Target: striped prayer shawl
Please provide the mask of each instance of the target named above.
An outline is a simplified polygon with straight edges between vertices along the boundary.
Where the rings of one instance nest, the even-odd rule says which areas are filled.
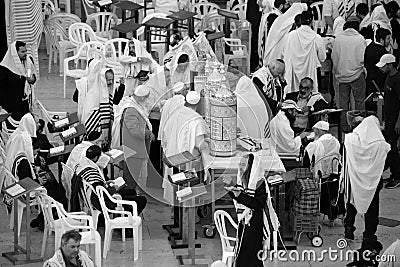
[[[100,103],[99,109],[93,111],[88,119],[85,124],[85,127],[88,135],[92,132],[96,131],[101,132],[101,130],[106,129],[108,129],[107,128],[111,130],[111,126],[113,121],[114,116],[113,111],[113,98],[111,94],[109,97],[109,102],[107,103]]]
[[[100,174],[98,170],[94,168],[89,166],[89,167],[84,168],[78,175],[84,180],[88,182],[89,184],[93,185],[96,183],[100,183],[105,184],[105,180],[104,179]]]

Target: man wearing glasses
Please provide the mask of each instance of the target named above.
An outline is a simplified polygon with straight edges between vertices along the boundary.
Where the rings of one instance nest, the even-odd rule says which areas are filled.
[[[327,102],[321,94],[321,93],[313,91],[314,82],[311,78],[306,77],[301,80],[298,92],[294,92],[286,94],[286,100],[291,100],[295,101],[298,107],[301,108],[301,112],[298,113],[292,127],[296,135],[304,131],[308,128],[309,116],[312,112],[314,112],[329,108],[329,106]]]

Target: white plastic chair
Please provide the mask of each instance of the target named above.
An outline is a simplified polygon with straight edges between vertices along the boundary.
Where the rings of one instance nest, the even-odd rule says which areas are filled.
[[[191,5],[190,11],[197,13],[198,14],[194,17],[201,19],[207,14],[214,10],[218,10],[220,8],[217,4],[206,2],[200,2],[196,4],[195,3],[192,7]]]
[[[64,85],[63,90],[64,94],[63,97],[66,98],[66,77],[68,76],[77,79],[87,75],[87,62],[89,58],[87,56],[89,49],[99,49],[103,54],[104,52],[104,47],[103,43],[96,41],[91,41],[83,44],[78,51],[79,52],[75,55],[64,59],[64,74],[63,72],[64,80]],[[73,61],[76,62],[82,59],[86,61],[85,69],[79,69],[77,68],[73,69],[69,69],[69,62]]]
[[[82,195],[84,199],[85,207],[89,212],[93,219],[93,221],[95,229],[97,229],[98,219],[98,218],[101,213],[101,211],[95,209],[92,204],[91,201],[91,195],[96,193],[93,187],[89,183],[84,180],[82,180],[83,185],[82,190]]]
[[[139,252],[142,248],[142,221],[140,216],[138,216],[136,202],[132,201],[121,200],[117,200],[110,195],[106,189],[101,186],[97,186],[96,190],[99,201],[101,205],[102,211],[105,221],[105,232],[103,254],[103,258],[107,258],[107,254],[110,249],[112,234],[113,229],[118,229],[133,228],[134,260],[137,260],[139,256]],[[132,213],[127,211],[116,210],[112,210],[108,209],[105,203],[105,196],[109,199],[115,204],[128,205],[132,206]],[[112,219],[110,215],[120,215],[123,217],[117,217]]]
[[[314,18],[313,19],[313,29],[316,33],[320,34],[324,33],[325,29],[325,22],[322,13],[323,5],[323,1],[317,1],[319,2],[315,2],[310,5],[310,9],[312,10]]]
[[[239,5],[242,4],[246,4],[247,6],[247,1],[249,0],[229,0],[227,3],[227,10],[233,10],[231,9],[237,5],[234,6],[234,3],[237,1]]]
[[[227,212],[223,210],[217,210],[214,214],[214,221],[221,240],[223,256],[222,254],[222,261],[228,266],[232,266],[233,261],[232,260],[235,255],[234,250],[234,245],[231,245],[231,242],[235,243],[237,238],[233,237],[229,237],[227,234],[226,221],[226,219],[228,219],[231,225],[237,230],[238,226]]]
[[[104,38],[111,39],[112,37],[112,32],[113,32],[111,28],[116,25],[117,25],[118,21],[118,19],[117,15],[111,12],[99,12],[90,15],[87,17],[86,24],[87,24],[92,27],[95,31],[96,36]]]
[[[246,46],[242,44],[240,39],[230,38],[222,38],[224,44],[222,45],[223,51],[224,65],[229,65],[232,59],[233,60],[240,59],[241,61],[245,60],[246,62],[246,72],[248,72],[244,74],[250,75],[250,56],[248,52],[248,50]],[[227,45],[230,49],[233,54],[227,54],[226,52],[225,45]]]
[[[92,217],[88,215],[84,214],[67,213],[63,207],[61,203],[56,202],[55,205],[57,212],[57,214],[61,221],[62,233],[71,230],[84,230],[80,232],[82,238],[80,244],[95,244],[95,266],[101,266],[101,237],[99,233],[95,230]],[[59,247],[61,243],[61,238],[55,241],[56,246]],[[83,225],[81,223],[87,220],[87,224]]]
[[[80,22],[71,25],[68,32],[69,36],[69,39],[73,45],[75,45],[78,49],[85,43],[89,41],[96,41],[100,42],[104,44],[107,40],[107,39],[100,37],[96,36],[96,35],[93,30],[88,24]]]
[[[105,51],[104,49],[106,59],[110,61],[117,62],[119,62],[119,57],[123,54],[125,49],[129,42],[129,40],[125,38],[116,38],[108,40],[105,44]]]
[[[53,216],[53,208],[56,208],[56,201],[52,198],[44,194],[38,194],[38,201],[42,210],[44,219],[44,225],[45,225],[42,243],[41,256],[43,259],[47,246],[48,235],[55,234],[55,250],[59,249],[60,242],[57,242],[57,240],[61,240],[62,232],[63,228],[61,219],[59,217],[56,221]],[[84,225],[84,223],[76,220],[71,220],[71,223]],[[70,214],[81,215],[85,215],[85,212],[75,212]]]
[[[62,142],[60,135],[59,137],[59,133],[50,133],[48,127],[47,128],[47,123],[51,123],[56,121],[67,117],[67,112],[61,111],[51,111],[47,110],[41,102],[40,100],[36,99],[35,98],[35,102],[36,106],[40,113],[40,118],[42,118],[45,122],[46,126],[44,128],[44,132],[48,138],[50,142],[55,142],[60,143],[61,140]],[[58,116],[58,119],[53,118]]]
[[[70,25],[77,22],[80,22],[80,19],[76,15],[63,13],[59,13],[51,16],[44,22],[44,28],[46,40],[46,46],[48,50],[49,58],[49,74],[51,71],[51,66],[53,57],[56,64],[56,54],[58,51],[60,58],[60,76],[63,72],[62,64],[66,54],[72,52],[77,52],[76,46],[72,44],[69,40],[68,30]]]
[[[68,206],[68,210],[70,210],[69,204],[70,206],[71,187],[71,182],[74,172],[74,170],[69,167],[69,166],[62,162],[61,161],[62,169],[61,182],[64,188],[66,193],[65,193],[67,200]]]

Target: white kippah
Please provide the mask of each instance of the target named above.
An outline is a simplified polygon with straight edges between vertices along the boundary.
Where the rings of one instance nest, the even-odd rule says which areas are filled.
[[[183,90],[185,86],[183,82],[177,82],[173,87],[172,89],[174,93],[178,93]]]
[[[150,92],[148,87],[143,85],[139,85],[139,87],[138,85],[134,91],[134,95],[138,96],[139,97],[147,96]]]
[[[200,100],[200,94],[195,91],[190,91],[186,96],[186,102],[193,105],[197,104]]]
[[[329,123],[325,121],[318,121],[312,128],[320,129],[321,130],[328,131],[329,129]]]

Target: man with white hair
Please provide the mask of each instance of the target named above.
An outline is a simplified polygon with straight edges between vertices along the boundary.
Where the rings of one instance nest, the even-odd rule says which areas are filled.
[[[302,140],[308,133],[303,132],[299,136],[295,136],[293,129],[291,128],[291,124],[295,121],[297,113],[302,111],[293,100],[287,100],[282,103],[281,109],[278,113],[270,122],[270,129],[271,137],[276,146],[276,151],[279,153],[286,153],[295,155],[299,154],[301,145],[302,145]]]
[[[140,84],[134,91],[134,94],[130,97],[126,97],[122,99],[120,104],[115,109],[115,120],[112,127],[113,139],[112,137],[113,147],[117,147],[123,145],[135,151],[137,153],[130,158],[126,158],[126,166],[124,166],[124,177],[128,186],[135,187],[141,172],[145,166],[145,162],[148,157],[148,152],[150,147],[150,143],[154,140],[154,135],[152,132],[152,127],[147,114],[143,105],[144,102],[150,94],[149,88]]]
[[[274,59],[271,63],[266,66],[264,66],[259,69],[253,74],[252,79],[257,88],[265,97],[273,114],[276,115],[278,108],[278,103],[282,101],[283,97],[283,88],[281,84],[285,71],[285,64],[283,60],[279,59]]]

